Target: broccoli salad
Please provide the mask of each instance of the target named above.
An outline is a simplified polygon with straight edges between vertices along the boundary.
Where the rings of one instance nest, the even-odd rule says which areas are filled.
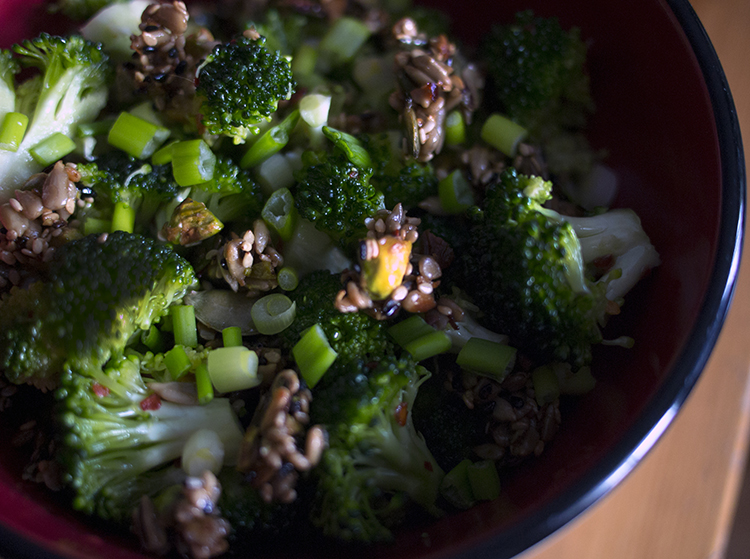
[[[70,20],[70,35],[40,34],[0,52],[0,422],[24,427],[14,441],[28,460],[22,478],[45,484],[75,510],[136,534],[145,552],[204,558],[232,554],[291,533],[306,541],[387,542],[406,524],[419,524],[497,498],[504,490],[504,473],[540,456],[566,422],[559,403],[595,388],[592,349],[601,344],[631,347],[628,335],[607,336],[605,327],[636,283],[659,263],[659,255],[631,209],[609,209],[615,186],[603,154],[589,146],[584,132],[594,109],[586,66],[586,44],[579,31],[528,11],[495,25],[476,45],[461,44],[442,13],[402,0],[224,0],[215,2],[59,0],[48,6]]]

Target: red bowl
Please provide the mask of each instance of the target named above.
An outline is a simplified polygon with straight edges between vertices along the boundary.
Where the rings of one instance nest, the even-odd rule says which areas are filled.
[[[616,171],[622,185],[615,205],[634,208],[662,257],[662,265],[630,295],[623,315],[608,326],[608,336],[631,335],[637,340],[633,350],[602,348],[596,356],[594,373],[600,381],[594,391],[564,410],[562,431],[541,457],[503,478],[504,495],[498,500],[398,536],[396,543],[387,547],[294,550],[296,555],[429,558],[458,557],[509,559],[548,536],[601,498],[630,472],[668,426],[698,378],[714,346],[732,298],[740,256],[744,223],[745,171],[739,128],[725,76],[705,31],[686,0],[632,0],[624,10],[620,3],[595,0],[556,1],[508,0],[503,2],[436,0],[430,3],[451,13],[458,35],[471,42],[496,21],[507,21],[518,9],[533,8],[539,15],[557,15],[564,26],[578,26],[590,46],[590,69],[597,111],[589,138],[595,146],[608,150],[608,164]],[[1,556],[133,559],[141,556],[134,542],[97,526],[66,508],[34,485],[22,482],[19,465],[5,451],[0,459],[0,550]],[[45,14],[38,0],[4,0],[0,5],[1,46],[6,46],[41,29],[63,28],[66,22]],[[6,447],[8,432],[0,432]]]

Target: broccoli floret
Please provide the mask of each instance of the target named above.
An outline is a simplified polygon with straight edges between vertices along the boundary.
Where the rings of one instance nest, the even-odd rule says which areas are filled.
[[[351,248],[352,244],[366,235],[367,229],[364,220],[384,208],[384,195],[369,181],[373,171],[369,168],[361,168],[351,162],[347,156],[339,151],[328,153],[307,151],[302,156],[303,167],[298,176],[299,181],[295,195],[295,203],[300,215],[312,222],[318,230],[325,232],[344,246]]]
[[[42,33],[36,38],[13,46],[14,60],[5,53],[0,59],[0,74],[4,79],[0,81],[0,102],[4,103],[6,110],[14,110],[24,113],[30,120],[24,137],[16,151],[0,150],[0,202],[5,201],[32,175],[42,170],[43,166],[32,157],[30,150],[54,134],[59,133],[72,138],[78,124],[94,120],[107,102],[109,81],[112,73],[107,55],[101,50],[101,46],[88,41],[79,36],[60,37]],[[15,69],[37,68],[40,72],[14,88]],[[11,96],[16,109],[9,109]]]
[[[181,298],[188,289],[196,283],[196,277],[189,264],[170,249],[138,235],[115,231],[102,242],[96,234],[68,242],[56,250],[45,279],[26,289],[15,287],[0,302],[0,367],[9,381],[16,383],[30,382],[41,385],[54,385],[57,375],[67,366],[82,370],[97,370],[112,356],[121,353],[135,332],[146,329],[166,312],[172,302]]]
[[[333,274],[325,270],[311,272],[296,289],[287,295],[296,303],[296,316],[293,324],[281,333],[286,347],[290,348],[298,341],[305,330],[316,324],[320,324],[331,346],[338,354],[337,361],[356,359],[377,358],[393,351],[393,347],[387,333],[387,323],[379,321],[364,313],[341,313],[334,306],[336,295],[343,286],[340,280],[340,274]]]
[[[326,426],[329,436],[329,446],[313,473],[317,480],[317,492],[311,516],[312,523],[321,528],[324,534],[342,539],[370,542],[387,540],[392,537],[391,526],[403,519],[409,503],[416,503],[431,514],[440,514],[435,505],[443,472],[412,423],[411,411],[420,384],[428,373],[410,359],[389,357],[375,364],[363,361],[335,364],[315,389],[310,413],[313,421]]]
[[[586,47],[577,28],[566,31],[562,29],[557,19],[537,17],[531,11],[519,12],[514,23],[494,26],[485,38],[480,52],[488,67],[488,94],[511,119],[528,128],[533,136],[539,135],[544,128],[558,128],[583,127],[592,109],[588,75],[585,70]]]
[[[101,155],[94,163],[77,165],[81,176],[80,183],[93,191],[95,203],[77,216],[83,220],[90,216],[100,219],[111,219],[114,205],[119,202],[126,204],[135,211],[135,230],[146,232],[167,220],[176,206],[187,197],[204,204],[211,213],[223,223],[250,222],[258,216],[262,208],[262,195],[250,172],[242,169],[227,156],[217,155],[213,178],[209,181],[187,188],[182,188],[174,181],[171,164],[155,165],[135,158],[116,150]]]
[[[204,126],[210,134],[230,136],[237,143],[243,143],[248,135],[258,133],[258,124],[269,120],[278,107],[279,101],[291,99],[295,86],[289,62],[277,52],[270,51],[265,45],[265,38],[261,37],[256,40],[241,36],[231,41],[217,45],[198,70],[196,92],[201,100],[200,112]]]
[[[545,363],[552,359],[569,362],[577,368],[590,362],[592,345],[602,341],[601,329],[614,303],[616,312],[621,302],[607,299],[608,285],[619,277],[640,277],[658,262],[658,256],[636,219],[627,227],[615,227],[620,212],[611,212],[595,218],[579,218],[575,227],[559,214],[542,206],[551,196],[551,183],[540,178],[525,176],[510,167],[488,188],[483,210],[475,212],[471,235],[472,240],[460,254],[465,289],[475,302],[480,300],[487,326],[510,337],[512,345]],[[610,239],[606,249],[582,251],[576,231],[585,232],[587,219],[592,219],[592,237],[587,243],[594,243],[593,235],[610,233],[623,243],[620,247]],[[606,252],[619,263],[603,277],[598,279],[587,272],[587,258],[602,256]],[[624,249],[626,255],[634,247],[644,258],[630,260],[617,258]],[[612,293],[623,294],[621,289],[613,288]]]
[[[194,432],[207,427],[216,431],[223,443],[226,457],[237,456],[243,433],[228,399],[217,398],[205,405],[182,405],[156,399],[142,378],[138,355],[112,358],[105,369],[87,370],[84,376],[71,369],[63,374],[56,396],[59,401],[59,421],[62,432],[59,459],[64,469],[63,481],[74,491],[73,505],[76,509],[119,522],[129,522],[133,509],[142,495],[152,495],[184,479],[184,472],[172,463],[180,457],[185,443]]]
[[[365,135],[361,137],[363,144],[371,156],[373,165],[373,174],[369,182],[384,194],[386,207],[390,208],[400,203],[406,208],[411,208],[428,197],[437,194],[438,180],[431,165],[427,163],[421,163],[412,158],[406,159],[402,150],[388,133],[383,133],[376,135]]]

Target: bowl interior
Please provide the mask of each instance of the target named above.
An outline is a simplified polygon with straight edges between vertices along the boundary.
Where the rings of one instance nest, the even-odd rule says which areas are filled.
[[[609,153],[607,161],[619,177],[620,191],[615,205],[634,208],[660,254],[663,262],[628,298],[623,315],[610,322],[606,337],[633,336],[637,344],[630,350],[603,347],[597,352],[593,374],[600,380],[593,393],[563,406],[563,427],[543,456],[503,476],[504,495],[498,500],[399,536],[395,547],[355,550],[362,556],[446,557],[459,555],[509,557],[531,545],[584,509],[633,465],[629,459],[659,420],[679,405],[697,376],[694,362],[682,358],[695,332],[724,311],[720,307],[706,309],[706,292],[724,288],[728,277],[714,277],[723,216],[722,171],[719,141],[711,100],[697,57],[667,2],[656,0],[633,0],[624,11],[618,3],[583,0],[551,2],[540,0],[494,2],[437,0],[429,3],[450,12],[458,35],[470,42],[496,21],[508,21],[518,9],[533,8],[539,15],[557,15],[564,27],[577,26],[590,45],[590,70],[596,109],[589,140]],[[5,452],[0,457],[0,528],[38,542],[45,549],[74,557],[136,558],[137,549],[120,537],[99,531],[52,500],[41,490],[20,480],[19,465]],[[60,27],[60,19],[42,16],[38,0],[6,0],[0,4],[1,48],[32,34],[35,29]],[[326,550],[326,555],[351,555],[352,549]]]

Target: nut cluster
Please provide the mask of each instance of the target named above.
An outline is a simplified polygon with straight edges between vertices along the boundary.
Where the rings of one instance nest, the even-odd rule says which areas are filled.
[[[39,269],[52,259],[55,247],[78,235],[78,223],[70,218],[76,209],[86,204],[76,184],[80,176],[74,164],[64,164],[59,160],[48,173],[43,172],[32,175],[20,190],[16,190],[14,197],[0,207],[0,222],[5,230],[0,236],[0,289],[22,283],[24,277]]]
[[[439,279],[442,275],[442,269],[437,259],[432,254],[422,254],[412,251],[400,284],[394,287],[387,297],[377,300],[370,296],[361,265],[353,270],[344,271],[342,278],[345,286],[337,295],[334,306],[341,312],[355,312],[362,310],[381,320],[392,316],[401,308],[413,313],[425,312],[435,307],[434,290],[439,284]],[[406,215],[401,204],[397,204],[392,211],[382,210],[365,222],[368,229],[367,238],[360,243],[360,262],[379,257],[379,246],[375,241],[388,237],[395,238],[413,245],[419,240],[418,228],[420,220]]]
[[[214,277],[223,279],[235,292],[240,286],[245,287],[252,295],[274,289],[278,284],[276,272],[283,264],[283,257],[271,244],[271,234],[263,219],[258,219],[253,224],[253,230],[247,230],[241,238],[233,233],[231,239],[218,248],[209,251],[206,256],[212,263],[209,273]]]
[[[185,2],[175,1],[151,4],[144,10],[139,27],[140,34],[131,35],[131,48],[134,52],[132,60],[127,66],[138,93],[147,93],[157,109],[172,120],[178,121],[195,112],[192,106],[196,103],[195,94],[195,76],[198,65],[210,52],[216,43],[214,37],[205,29],[201,28],[196,34],[186,37],[189,16]]]
[[[231,528],[229,522],[220,516],[216,504],[221,494],[221,486],[214,474],[206,470],[201,477],[188,477],[183,484],[182,494],[169,506],[158,512],[149,497],[144,495],[132,515],[133,529],[138,536],[145,551],[159,555],[164,555],[168,553],[173,544],[182,555],[194,559],[208,559],[225,553],[229,547],[227,539]]]
[[[416,22],[408,17],[396,22],[392,30],[393,35],[403,48],[394,56],[400,87],[389,99],[391,107],[400,112],[406,131],[406,152],[419,161],[425,162],[441,151],[444,142],[446,114],[459,106],[467,122],[471,122],[471,116],[479,103],[479,92],[483,85],[483,81],[478,71],[469,64],[459,74],[454,67],[456,48],[444,35],[429,39],[419,32]]]
[[[307,427],[309,420],[308,413],[312,395],[309,389],[303,388],[296,373],[289,368],[278,373],[270,388],[264,395],[246,432],[237,466],[238,470],[250,476],[252,486],[256,488],[264,502],[279,501],[285,503],[293,502],[297,498],[296,485],[300,472],[308,471],[318,463],[326,444],[326,434],[320,426]]]

